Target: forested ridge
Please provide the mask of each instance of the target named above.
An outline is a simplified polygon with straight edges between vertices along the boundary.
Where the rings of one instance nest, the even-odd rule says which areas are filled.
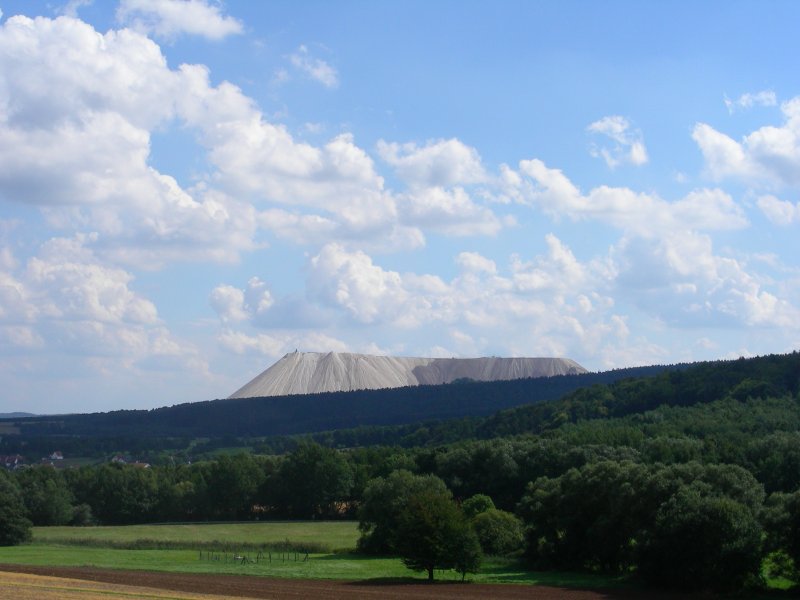
[[[183,404],[150,410],[124,410],[102,413],[43,416],[6,420],[19,428],[22,435],[31,438],[44,436],[137,437],[157,438],[234,436],[249,437],[296,434],[378,425],[410,424],[425,421],[489,415],[500,409],[556,399],[582,387],[615,381],[619,379],[653,374],[668,369],[681,369],[687,365],[663,366],[659,365],[602,372],[493,382],[468,381],[451,384],[418,386],[379,390],[366,390],[258,398],[216,400]]]
[[[522,553],[529,564],[540,569],[589,570],[631,574],[658,586],[718,590],[757,587],[765,574],[796,580],[800,554],[800,353],[789,354],[694,365],[641,378],[628,378],[575,390],[558,399],[501,411],[486,418],[429,423],[412,431],[412,426],[378,428],[372,436],[407,441],[415,435],[424,445],[356,444],[340,449],[316,443],[368,437],[369,429],[317,434],[317,438],[283,438],[273,446],[266,439],[259,450],[187,464],[167,460],[148,469],[112,464],[64,470],[29,468],[3,477],[6,495],[20,506],[18,517],[42,524],[73,522],[123,523],[271,518],[359,518],[362,524],[362,552],[407,552],[401,538],[423,517],[419,494],[438,495],[430,504],[442,507],[459,536],[471,526],[485,552]],[[455,440],[444,444],[432,443],[437,426],[439,437]],[[462,534],[471,549],[476,538]]]

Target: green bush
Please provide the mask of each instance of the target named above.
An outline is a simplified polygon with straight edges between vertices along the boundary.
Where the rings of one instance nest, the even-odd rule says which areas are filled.
[[[475,516],[472,520],[472,524],[484,553],[490,555],[507,555],[518,551],[522,548],[524,541],[524,535],[521,521],[512,513],[492,508]]]
[[[484,494],[475,494],[462,503],[462,509],[465,515],[468,519],[472,519],[479,514],[495,508],[494,503],[490,497]]]

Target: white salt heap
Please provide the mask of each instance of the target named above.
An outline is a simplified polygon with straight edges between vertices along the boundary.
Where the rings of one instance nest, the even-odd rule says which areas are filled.
[[[500,358],[496,357],[461,359],[454,358],[446,359],[378,356],[348,353],[308,353],[296,351],[288,354],[234,393],[229,398],[240,398],[355,390],[391,388],[420,385],[449,383],[459,379],[469,379],[477,381],[489,381],[583,373],[587,370],[571,359],[553,358]]]

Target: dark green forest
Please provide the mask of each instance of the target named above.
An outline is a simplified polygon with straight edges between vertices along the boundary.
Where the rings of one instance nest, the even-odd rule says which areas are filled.
[[[142,447],[157,445],[168,447],[173,439],[258,437],[299,434],[386,425],[413,424],[428,421],[490,415],[500,409],[557,399],[574,390],[595,384],[604,384],[626,378],[650,375],[669,369],[682,369],[685,365],[631,368],[595,373],[492,382],[465,381],[447,385],[431,385],[379,390],[367,390],[273,397],[217,400],[183,404],[151,410],[123,410],[103,413],[44,416],[0,420],[19,429],[20,435],[4,437],[0,451],[7,453],[21,451],[14,443],[25,441],[31,444],[50,438],[63,439],[66,448],[70,437],[81,438],[77,443],[88,449],[87,443],[107,446],[121,440],[131,446],[140,438]]]
[[[256,436],[255,430],[206,442],[233,445],[247,441],[253,450],[187,463],[166,452],[163,461],[149,468],[108,464],[61,470],[39,466],[0,475],[0,490],[8,499],[5,510],[24,540],[24,519],[37,524],[127,523],[286,518],[320,519],[355,518],[361,522],[361,552],[407,555],[407,534],[431,517],[425,506],[439,506],[448,517],[450,536],[463,540],[460,566],[467,572],[474,563],[477,542],[485,553],[517,556],[535,569],[582,570],[624,574],[654,586],[698,590],[740,590],[760,587],[765,574],[796,580],[800,554],[800,354],[796,353],[657,369],[646,376],[618,378],[573,389],[557,398],[521,405],[488,415],[412,424],[375,426],[286,437]],[[522,389],[506,384],[463,384],[444,386],[455,399],[462,391]],[[427,555],[408,558],[417,568],[428,569],[433,559]],[[138,442],[157,441],[167,450],[169,438],[157,437]],[[398,402],[405,391],[384,392]]]

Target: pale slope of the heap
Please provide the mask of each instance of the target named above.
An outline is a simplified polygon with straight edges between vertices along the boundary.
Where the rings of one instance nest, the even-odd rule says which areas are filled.
[[[420,385],[449,383],[461,379],[480,381],[490,381],[582,373],[587,371],[576,362],[566,358],[504,358],[494,357],[458,359],[395,357],[347,353],[317,353],[296,351],[285,356],[230,396],[230,398],[260,397],[366,389],[378,389]]]

